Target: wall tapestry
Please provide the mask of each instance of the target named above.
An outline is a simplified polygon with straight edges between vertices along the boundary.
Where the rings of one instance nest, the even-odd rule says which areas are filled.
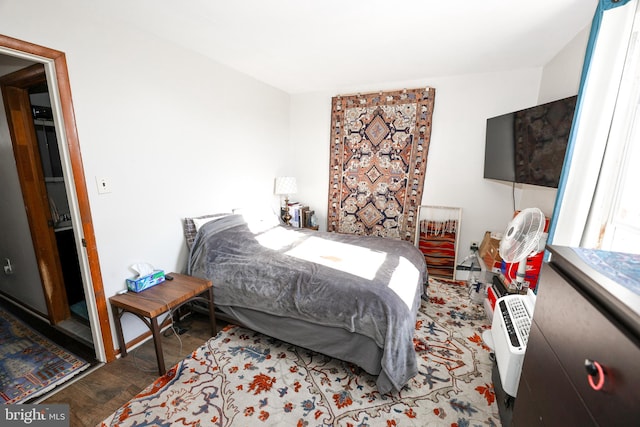
[[[435,88],[417,89],[333,97],[332,106],[328,215],[328,230],[344,233],[379,236],[414,241],[417,212],[422,197],[430,137],[435,94]]]
[[[462,208],[433,206],[420,206],[418,212],[418,226],[416,232],[416,245],[424,255],[430,275],[440,277],[452,279],[455,277],[455,271],[457,263],[457,250],[462,212]]]

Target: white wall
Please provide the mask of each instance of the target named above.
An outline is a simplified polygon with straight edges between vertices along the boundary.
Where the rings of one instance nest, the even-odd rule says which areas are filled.
[[[548,63],[544,66],[538,98],[538,103],[544,103],[571,96],[576,95],[579,89],[580,79],[588,40],[591,27],[587,27],[578,34]]]
[[[321,228],[326,228],[331,97],[339,94],[431,86],[436,89],[433,123],[422,204],[463,207],[462,229],[459,254],[466,256],[471,241],[481,241],[485,231],[503,230],[513,213],[512,188],[510,184],[483,179],[483,168],[486,119],[501,114],[535,104],[541,75],[541,69],[524,69],[501,73],[432,78],[415,81],[388,83],[371,87],[359,87],[339,88],[333,92],[292,95],[291,104],[291,148],[294,154],[297,169],[294,173],[299,179],[297,198],[313,207],[318,214]]]
[[[2,34],[65,52],[67,61],[78,130],[106,298],[125,287],[124,279],[132,274],[128,267],[135,262],[146,261],[169,271],[183,271],[186,255],[181,219],[186,216],[225,211],[254,202],[273,202],[273,178],[289,171],[289,95],[196,54],[120,23],[95,16],[90,6],[79,0],[56,2],[29,0],[0,3],[0,27]],[[126,319],[125,336],[129,339],[145,329],[139,321]],[[98,196],[95,176],[108,177],[113,193]]]
[[[413,81],[393,82],[372,86],[342,87],[330,92],[291,95],[291,149],[294,154],[296,169],[294,173],[299,181],[297,199],[310,205],[317,213],[321,229],[326,229],[331,98],[339,94],[364,93],[373,91],[432,86],[436,91],[432,132],[422,204],[463,207],[462,229],[458,254],[459,259],[467,255],[471,241],[481,241],[486,230],[503,232],[514,211],[531,206],[539,206],[549,217],[552,213],[556,189],[517,184],[514,189],[510,183],[483,179],[486,118],[576,94],[588,33],[587,28],[542,69],[523,69],[499,73],[429,78]]]
[[[590,28],[587,27],[569,42],[562,51],[557,54],[543,69],[537,103],[541,104],[576,95],[579,89],[580,79]],[[557,190],[552,188],[518,184],[516,193],[517,205],[519,210],[531,207],[539,207],[547,217],[552,217]]]
[[[499,73],[430,78],[368,86],[341,87],[330,92],[293,95],[291,99],[291,149],[295,156],[295,175],[299,177],[298,199],[307,203],[316,211],[322,229],[326,229],[327,204],[331,97],[341,94],[431,86],[436,89],[436,95],[431,140],[422,204],[463,207],[463,216],[458,257],[465,257],[472,241],[481,241],[486,230],[502,232],[516,210],[537,206],[548,216],[552,215],[556,189],[519,184],[514,187],[508,183],[483,179],[486,118],[577,94],[589,27],[578,35],[542,69],[525,69]]]

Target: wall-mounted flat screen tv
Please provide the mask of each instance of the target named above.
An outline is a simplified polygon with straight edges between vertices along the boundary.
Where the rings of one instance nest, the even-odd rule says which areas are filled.
[[[574,114],[577,96],[573,96],[548,103],[487,119],[484,173],[484,178],[549,187],[557,188],[564,161],[565,154]]]

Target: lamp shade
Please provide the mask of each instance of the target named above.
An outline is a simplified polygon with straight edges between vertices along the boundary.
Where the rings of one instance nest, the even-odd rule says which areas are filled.
[[[280,195],[284,195],[293,194],[297,192],[297,185],[295,177],[288,177],[277,177],[275,181],[275,194]]]

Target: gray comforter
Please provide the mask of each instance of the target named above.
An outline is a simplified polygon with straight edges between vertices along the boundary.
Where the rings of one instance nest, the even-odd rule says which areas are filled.
[[[247,223],[241,215],[229,215],[202,225],[190,250],[187,273],[213,281],[216,305],[246,308],[282,317],[297,319],[315,324],[340,328],[369,337],[382,349],[381,367],[389,381],[378,382],[379,391],[386,394],[392,387],[399,391],[418,371],[413,342],[415,322],[423,288],[427,276],[426,265],[422,254],[410,243],[396,240],[321,232],[278,225],[271,227],[256,227]],[[275,330],[272,336],[278,338]]]

